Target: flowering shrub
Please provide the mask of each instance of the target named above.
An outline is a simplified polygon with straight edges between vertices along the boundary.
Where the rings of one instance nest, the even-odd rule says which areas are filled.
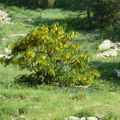
[[[80,51],[78,42],[74,39],[78,36],[78,32],[67,32],[65,27],[60,25],[57,23],[54,24],[50,26],[48,26],[42,25],[44,26],[39,27],[31,32],[23,38],[22,38],[15,43],[14,42],[11,54],[9,54],[10,58],[8,59],[4,59],[4,63],[8,64],[13,63],[11,64],[16,64],[20,66],[20,68],[24,69],[26,68],[32,72],[34,76],[35,80],[40,81],[43,83],[51,83],[59,85],[83,85],[90,84],[92,83],[94,78],[99,76],[99,75],[96,71],[92,72],[89,72],[89,61],[90,59],[87,53],[84,53]]]

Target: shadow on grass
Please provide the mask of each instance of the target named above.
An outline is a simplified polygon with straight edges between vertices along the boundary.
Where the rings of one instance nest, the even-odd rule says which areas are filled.
[[[18,75],[15,79],[14,83],[18,84],[29,87],[36,87],[37,85],[41,85],[42,84],[42,80],[37,78],[36,77],[34,74],[29,74],[31,75],[25,74],[23,75]]]
[[[62,9],[64,11],[79,11],[79,14],[78,15],[74,15],[68,14],[70,15],[66,18],[62,19],[56,18],[58,19],[51,19],[45,18],[47,19],[40,17],[42,16],[39,16],[31,21],[23,21],[27,24],[31,24],[35,26],[42,25],[40,24],[45,24],[49,25],[55,22],[59,22],[61,24],[66,24],[70,27],[69,28],[80,30],[86,30],[84,31],[92,30],[98,28],[93,24],[92,26],[89,26],[89,24],[86,12],[85,13],[86,9],[84,8],[85,9],[81,8],[77,9],[76,8],[74,9],[70,8],[72,9],[66,7],[62,7],[58,9]],[[20,4],[16,4],[16,2],[14,0],[10,2],[10,0],[1,0],[0,3],[1,5],[2,3],[5,7],[16,6],[21,8],[26,6],[24,6],[24,4],[27,4],[23,2],[23,5],[22,5]],[[94,23],[93,18],[91,18],[91,22],[92,20],[93,22]],[[84,14],[83,12],[84,10]]]
[[[60,23],[61,24],[65,24],[69,27],[70,31],[72,29],[73,30],[77,30],[90,31],[95,29],[95,27],[93,26],[89,26],[89,24],[87,18],[88,17],[80,18],[80,15],[79,15],[77,16],[73,17],[75,16],[70,16],[66,18],[61,19],[57,18],[59,19],[51,19],[45,18],[47,19],[40,17],[42,16],[40,16],[36,18],[32,21],[31,22],[25,21],[25,23],[35,25],[33,26],[38,26],[43,24],[50,25],[56,22]]]
[[[113,73],[113,69],[120,69],[120,64],[118,63],[112,63],[112,62],[110,63],[106,62],[107,63],[98,62],[94,62],[93,61],[92,66],[94,66],[94,69],[98,70],[101,74],[100,83],[104,84],[104,87],[102,88],[100,87],[103,87],[99,85],[101,84],[97,85],[97,88],[95,88],[96,86],[95,84],[89,88],[85,90],[93,91],[94,89],[96,90],[100,90],[98,91],[104,90],[105,87],[107,87],[109,86],[105,86],[107,81],[107,84],[108,82],[110,87],[111,87],[109,90],[113,91],[117,89],[120,85],[120,78],[115,77]],[[41,77],[37,77],[37,75],[35,74],[25,74],[23,75],[18,75],[15,80],[14,83],[17,84],[22,85],[28,87],[33,87],[33,88],[41,85],[45,85],[58,86],[54,80],[49,77],[46,76],[46,79],[44,79]],[[76,89],[76,91],[81,90],[75,87],[73,87],[75,92]],[[65,87],[67,86],[62,86]]]
[[[107,81],[111,82],[112,83],[119,86],[120,84],[120,78],[118,78],[113,74],[113,70],[116,69],[120,69],[120,63],[106,62],[102,63],[104,62],[94,62],[93,61],[92,66],[94,66],[94,68],[98,70],[101,74],[101,79]]]
[[[31,1],[25,0],[0,0],[0,4],[4,5],[6,7],[14,6],[22,8],[24,7],[28,9],[34,10],[38,8],[42,7],[42,4],[40,7],[37,2],[36,4],[35,2],[30,0]],[[46,6],[45,5],[45,7],[46,7]],[[43,8],[44,8],[44,7],[43,6]]]
[[[60,2],[56,1],[58,2],[55,1],[54,5],[50,6],[49,7],[47,1],[43,0],[44,1],[40,1],[36,0],[38,1],[32,0],[27,1],[29,0],[1,0],[0,3],[5,5],[6,6],[10,6],[25,7],[31,9],[44,8],[42,9],[49,8],[63,8],[65,10],[69,10],[73,11],[84,10],[86,9],[86,4],[85,2],[77,1],[77,0],[71,3],[67,2],[69,3],[64,2]]]
[[[50,85],[51,84],[52,85],[54,81],[53,80],[51,76],[47,74],[45,75],[47,76],[42,76],[41,72],[36,72],[38,73],[26,74],[18,75],[15,79],[14,83],[16,83],[24,86],[31,87],[35,87],[41,85]]]

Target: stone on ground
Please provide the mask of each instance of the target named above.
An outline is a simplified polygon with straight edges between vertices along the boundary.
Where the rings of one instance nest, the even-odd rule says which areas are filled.
[[[111,50],[108,50],[102,53],[97,54],[96,57],[99,58],[103,58],[116,57],[118,54],[117,50],[113,49],[109,49]]]
[[[26,36],[26,33],[22,33],[20,34],[13,34],[9,36],[11,37],[22,37]]]
[[[106,51],[102,53],[104,57],[113,57],[117,56],[118,53],[117,52],[115,49],[111,49],[111,50]]]
[[[114,47],[114,43],[112,43],[108,38],[107,40],[105,40],[99,45],[99,49],[100,51],[110,49],[113,45]]]
[[[4,57],[9,59],[11,57],[5,54],[0,54],[0,58],[3,58]]]
[[[5,48],[4,51],[6,54],[10,54],[11,53],[11,49]]]
[[[9,17],[7,13],[1,10],[0,11],[0,22],[5,23],[10,23],[11,22],[11,18]]]
[[[87,120],[99,120],[95,117],[88,117]]]
[[[86,120],[86,118],[85,117],[81,117],[80,120]]]
[[[93,116],[89,117],[81,117],[81,118],[73,116],[69,116],[71,117],[65,118],[65,120],[104,120],[103,117],[91,117]]]
[[[87,89],[91,86],[89,85],[78,85],[80,86],[76,86],[76,88],[85,89]]]
[[[115,43],[115,44],[114,48],[118,51],[120,51],[120,43]]]
[[[82,120],[78,117],[72,116],[69,117],[64,119],[67,120]]]

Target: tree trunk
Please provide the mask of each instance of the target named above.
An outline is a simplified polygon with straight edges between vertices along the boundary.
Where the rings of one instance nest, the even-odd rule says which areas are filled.
[[[32,9],[36,9],[37,7],[37,0],[33,0],[30,2],[30,6],[28,6]]]
[[[87,0],[87,17],[89,25],[90,28],[92,25],[91,20],[90,7],[90,0]]]

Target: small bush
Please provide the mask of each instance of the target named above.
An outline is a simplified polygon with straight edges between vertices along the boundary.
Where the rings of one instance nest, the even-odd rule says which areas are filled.
[[[32,72],[35,77],[31,77],[37,79],[34,81],[41,81],[37,83],[45,83],[49,84],[51,83],[59,85],[85,85],[93,83],[93,79],[99,77],[99,75],[97,71],[90,72],[90,69],[89,64],[90,58],[87,53],[83,52],[80,51],[78,42],[75,38],[77,37],[78,33],[76,32],[67,32],[65,26],[60,25],[57,23],[50,26],[46,26],[44,25],[34,30],[23,38],[19,40],[15,43],[13,45],[12,51],[10,55],[9,54],[10,58],[6,59],[7,58],[3,58],[3,60],[6,65],[11,63],[19,65],[21,69],[26,69],[26,68]]]

